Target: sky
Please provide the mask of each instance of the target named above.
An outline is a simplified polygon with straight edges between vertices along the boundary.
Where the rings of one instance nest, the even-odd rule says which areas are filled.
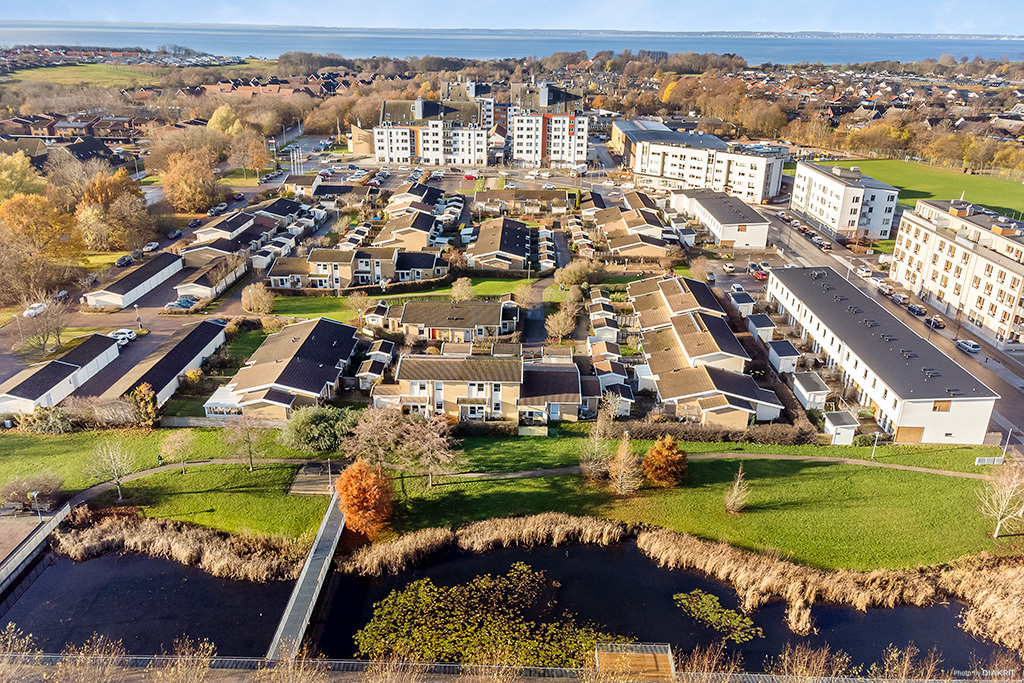
[[[136,0],[53,0],[45,3],[15,2],[3,3],[2,20],[110,21],[228,23],[391,28],[489,28],[608,29],[666,31],[778,31],[895,32],[1024,35],[1024,11],[1019,0],[752,0],[543,0],[389,0],[382,2],[344,0],[336,3],[312,3],[307,0],[175,0],[171,2],[140,2]]]

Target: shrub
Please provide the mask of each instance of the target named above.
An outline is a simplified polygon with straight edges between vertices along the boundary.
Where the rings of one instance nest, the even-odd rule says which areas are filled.
[[[312,453],[339,450],[343,439],[347,436],[358,419],[359,411],[347,408],[340,408],[332,406],[307,406],[294,411],[280,435],[280,442],[290,448]]]
[[[156,396],[151,386],[147,383],[143,383],[134,389],[129,396],[135,405],[139,419],[140,424],[150,426],[155,424],[159,416],[159,408],[157,402]]]
[[[358,459],[341,473],[335,483],[339,499],[339,507],[346,516],[346,526],[354,531],[373,537],[385,526],[392,514],[393,491],[390,478],[380,468],[372,468],[364,459]]]
[[[18,424],[19,428],[39,434],[65,434],[74,431],[77,425],[71,412],[59,407],[49,407],[37,406],[32,413],[21,413],[18,417]]]
[[[686,478],[687,456],[685,451],[681,451],[673,437],[669,435],[662,435],[647,452],[643,460],[644,473],[648,481],[656,486],[665,487],[677,486]]]
[[[60,477],[53,473],[45,473],[23,478],[18,476],[10,480],[0,488],[0,501],[9,502],[31,502],[28,493],[38,491],[38,500],[42,502],[55,503],[58,497],[63,483]]]
[[[639,462],[632,450],[629,439],[629,432],[623,434],[616,454],[609,464],[609,481],[614,491],[620,494],[630,494],[639,490],[643,483],[643,472]]]
[[[749,495],[749,486],[744,476],[743,465],[741,462],[733,484],[725,493],[724,500],[726,511],[730,514],[737,515],[744,509]]]

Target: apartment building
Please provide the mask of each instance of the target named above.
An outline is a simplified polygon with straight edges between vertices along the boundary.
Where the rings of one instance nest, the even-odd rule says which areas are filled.
[[[705,188],[726,193],[752,204],[760,203],[780,193],[784,157],[769,150],[757,149],[723,141],[712,135],[671,131],[667,133],[645,131],[645,136],[627,131],[623,134],[626,139],[636,138],[630,164],[637,186],[665,189],[694,189]]]
[[[277,258],[267,275],[271,287],[285,289],[315,288],[320,289],[340,289],[353,286],[443,278],[448,272],[448,265],[437,250],[423,251],[407,251],[393,247],[369,247],[347,250],[319,248],[310,250],[306,258],[294,257]]]
[[[390,332],[399,332],[424,339],[434,339],[448,342],[469,343],[483,342],[516,331],[521,311],[515,301],[424,301],[414,300],[400,305],[396,304],[389,307],[383,316],[367,314],[367,325],[385,327]]]
[[[790,207],[815,227],[836,238],[855,239],[888,239],[893,227],[899,190],[865,175],[857,168],[828,167],[806,162],[798,162]]]
[[[1021,343],[1024,330],[1024,223],[962,200],[919,200],[913,212],[904,212],[896,240],[890,277],[923,299],[941,314],[951,318],[956,317],[1000,348]]]
[[[838,369],[845,388],[855,390],[857,403],[872,411],[878,426],[900,443],[982,444],[990,421],[997,394],[891,314],[875,300],[830,268],[812,268],[770,269],[767,296],[810,343],[814,353],[824,355],[826,367]]]
[[[671,197],[672,206],[678,211],[698,220],[709,230],[716,244],[726,248],[747,249],[764,249],[767,244],[769,221],[758,212],[737,198],[722,192],[706,189],[673,190]]]
[[[416,163],[434,165],[485,165],[487,161],[489,124],[483,121],[480,103],[473,101],[437,102],[418,98],[414,101],[392,100],[383,102],[379,123],[373,130],[375,160],[380,163]]]
[[[508,128],[513,162],[519,167],[563,167],[585,164],[587,160],[588,118],[580,112],[564,113],[523,113],[509,116]]]

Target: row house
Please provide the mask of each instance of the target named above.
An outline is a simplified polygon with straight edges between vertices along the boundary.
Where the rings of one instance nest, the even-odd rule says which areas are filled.
[[[757,211],[737,198],[724,193],[706,189],[672,190],[671,200],[673,207],[678,211],[701,222],[713,236],[715,244],[729,249],[763,249],[767,246],[769,221]]]
[[[352,286],[360,286],[424,280],[442,278],[448,274],[448,264],[437,251],[419,252],[409,252],[393,247],[388,248],[378,247],[351,250],[329,249],[311,249],[307,257],[278,258],[267,274],[271,287],[285,289],[303,288],[342,289]]]

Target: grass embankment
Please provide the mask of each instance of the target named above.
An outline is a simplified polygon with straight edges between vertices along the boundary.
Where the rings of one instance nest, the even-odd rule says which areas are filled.
[[[273,314],[281,316],[303,318],[327,317],[338,320],[345,321],[355,317],[356,311],[351,307],[347,296],[335,297],[296,297],[280,296],[275,299]],[[534,280],[518,279],[472,278],[473,290],[479,297],[497,297],[514,291],[517,286]],[[370,301],[382,300],[389,302],[412,300],[423,297],[446,297],[451,295],[451,285],[419,292],[376,296],[371,296]]]
[[[724,540],[741,548],[779,552],[797,562],[821,568],[863,570],[912,567],[950,561],[962,555],[993,548],[988,526],[977,511],[978,480],[844,464],[770,460],[746,460],[744,466],[752,491],[748,511],[736,518],[725,513],[722,499],[738,467],[738,460],[690,461],[686,487],[643,491],[634,498],[616,498],[604,488],[588,485],[573,475],[504,480],[449,479],[431,489],[411,478],[400,481],[396,530],[401,533],[434,526],[463,524],[493,517],[554,511],[655,524],[710,540]],[[576,465],[579,440],[532,438],[498,440],[466,439],[467,470],[495,472]],[[973,469],[974,451],[924,447],[924,453],[903,449],[879,449],[878,459],[933,467],[946,463],[958,469]],[[748,444],[685,444],[690,453],[727,451],[730,446],[750,451],[869,458],[871,448],[771,447]],[[638,441],[634,446],[641,453],[650,444]]]
[[[1024,186],[1016,182],[979,175],[969,175],[956,171],[910,162],[882,159],[861,159],[835,162],[838,166],[848,167],[857,166],[867,175],[900,189],[899,204],[912,208],[919,199],[932,199],[947,200],[959,198],[963,192],[966,200],[983,205],[1000,212],[1024,212]]]
[[[4,483],[16,476],[27,477],[50,471],[63,479],[63,490],[71,495],[99,482],[89,472],[96,445],[107,440],[113,440],[126,446],[133,457],[136,471],[156,467],[160,442],[175,430],[138,430],[89,431],[63,435],[40,435],[15,432],[7,432],[0,435],[0,483]],[[238,457],[236,450],[226,444],[222,430],[210,428],[192,429],[196,436],[190,459],[209,459]],[[304,454],[286,448],[278,443],[276,432],[268,432],[261,438],[260,445],[267,458],[305,458]]]
[[[251,473],[244,464],[195,466],[188,468],[186,474],[176,469],[141,478],[123,485],[124,502],[117,503],[115,491],[105,493],[95,499],[94,504],[104,507],[117,504],[135,506],[147,517],[190,523],[233,534],[243,533],[298,538],[315,531],[325,512],[329,501],[327,496],[290,496],[287,492],[299,465],[259,463]]]

